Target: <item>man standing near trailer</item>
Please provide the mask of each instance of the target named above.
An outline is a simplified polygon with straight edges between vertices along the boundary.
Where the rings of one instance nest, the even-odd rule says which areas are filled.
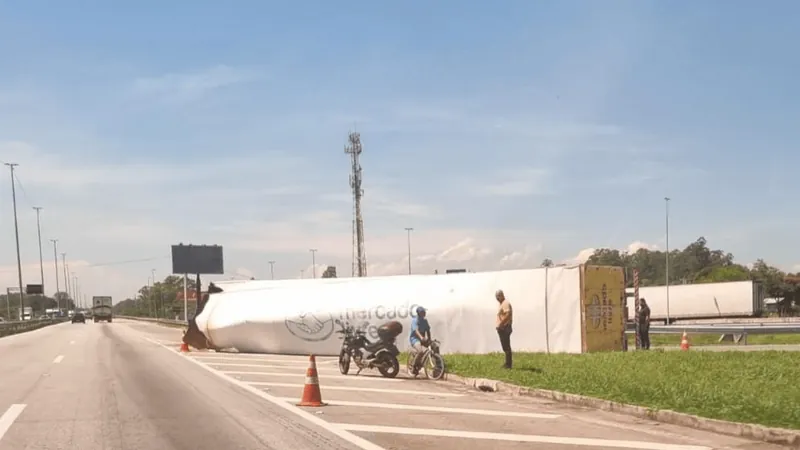
[[[639,337],[642,349],[646,350],[650,350],[650,340],[649,336],[650,320],[651,311],[644,298],[639,299],[640,304],[638,312],[637,310],[638,320],[638,325],[637,334]]]
[[[496,329],[498,334],[502,349],[505,355],[505,361],[503,368],[508,369],[512,369],[512,352],[510,340],[512,332],[513,318],[513,310],[511,304],[506,298],[502,290],[497,290],[495,296],[499,305],[496,320]]]

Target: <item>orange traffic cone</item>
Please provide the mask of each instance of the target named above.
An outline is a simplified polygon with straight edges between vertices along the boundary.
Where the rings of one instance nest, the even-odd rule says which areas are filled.
[[[315,355],[311,354],[310,357],[310,362],[309,367],[307,370],[304,388],[301,400],[296,406],[304,406],[315,407],[326,406],[327,404],[322,402],[318,376],[316,364]]]
[[[690,348],[690,346],[688,338],[686,331],[684,331],[682,335],[682,337],[680,347],[682,351],[688,351]]]
[[[187,343],[183,342],[180,346],[180,352],[190,352],[189,347]]]

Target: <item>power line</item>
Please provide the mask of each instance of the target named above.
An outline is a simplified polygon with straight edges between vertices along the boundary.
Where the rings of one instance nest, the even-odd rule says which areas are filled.
[[[79,270],[87,268],[104,267],[116,265],[133,264],[131,263],[147,262],[161,260],[170,258],[170,256],[161,256],[157,257],[153,257],[147,258],[126,260],[109,262],[93,264],[78,267],[76,270]],[[0,271],[0,273],[5,273],[14,271],[14,269],[7,269]]]

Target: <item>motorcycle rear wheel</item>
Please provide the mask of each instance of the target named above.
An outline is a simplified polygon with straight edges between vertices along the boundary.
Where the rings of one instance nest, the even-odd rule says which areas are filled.
[[[348,374],[350,366],[351,358],[349,354],[346,350],[342,349],[339,356],[338,366],[341,374],[346,375]]]
[[[394,356],[384,353],[378,357],[377,367],[382,376],[386,378],[395,378],[399,373],[399,362],[396,356]]]

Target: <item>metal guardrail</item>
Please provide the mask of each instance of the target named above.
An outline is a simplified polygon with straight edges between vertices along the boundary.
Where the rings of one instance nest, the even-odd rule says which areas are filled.
[[[169,319],[153,318],[146,317],[124,316],[114,316],[118,318],[139,321],[155,323],[161,324],[169,326],[187,326],[186,321]]]
[[[800,333],[800,323],[752,323],[748,324],[698,324],[676,325],[650,325],[650,334],[680,334],[686,331],[687,333],[720,334],[737,334],[741,335],[754,334],[787,334]],[[631,332],[635,332],[635,326],[629,323],[626,331]]]
[[[0,337],[26,332],[67,321],[69,318],[58,318],[56,319],[36,319],[21,321],[6,321],[0,322]]]

